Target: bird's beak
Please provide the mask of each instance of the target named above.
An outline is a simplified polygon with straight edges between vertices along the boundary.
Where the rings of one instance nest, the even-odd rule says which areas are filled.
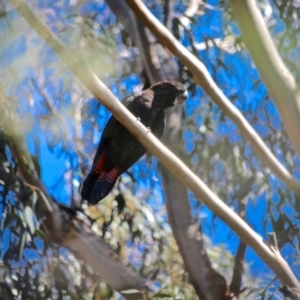
[[[188,91],[185,91],[185,92],[177,97],[174,102],[174,105],[177,105],[182,103],[187,100],[188,96]]]

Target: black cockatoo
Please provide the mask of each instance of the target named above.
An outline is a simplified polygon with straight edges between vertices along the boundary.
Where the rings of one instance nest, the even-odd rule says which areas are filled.
[[[141,157],[147,152],[146,148],[120,123],[112,116],[109,120],[104,130],[94,159],[92,168],[84,182],[81,191],[82,199],[88,201],[91,205],[95,204],[108,195],[115,183],[118,177],[129,168]],[[124,106],[146,126],[158,139],[162,136],[165,125],[165,113],[164,109],[184,102],[188,98],[188,93],[185,87],[181,83],[174,81],[163,81],[152,85],[149,89],[134,93],[123,100]]]

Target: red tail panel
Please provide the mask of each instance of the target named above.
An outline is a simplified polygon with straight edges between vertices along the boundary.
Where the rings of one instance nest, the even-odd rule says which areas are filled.
[[[103,170],[106,159],[106,153],[104,153],[104,154],[100,156],[94,168],[94,172],[97,174],[100,174]]]
[[[113,168],[110,172],[108,172],[107,178],[106,176],[106,181],[111,182],[109,183],[114,183],[119,175],[120,168],[118,167]]]

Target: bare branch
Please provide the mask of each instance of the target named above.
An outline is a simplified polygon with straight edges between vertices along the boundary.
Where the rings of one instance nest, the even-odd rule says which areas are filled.
[[[268,148],[263,141],[243,116],[239,110],[229,101],[213,80],[210,75],[204,64],[191,53],[180,43],[176,39],[149,11],[141,1],[137,0],[126,0],[128,4],[141,20],[174,55],[186,66],[194,76],[195,82],[200,85],[225,114],[235,123],[243,135],[251,145],[256,154],[262,161],[269,168],[291,189],[300,196],[300,182],[292,176],[292,175],[279,161]]]
[[[299,136],[300,128],[300,94],[293,77],[282,61],[275,47],[262,16],[254,0],[229,0],[237,21],[241,29],[243,40],[251,55],[268,89],[270,94],[275,102],[280,113],[283,124],[293,145],[300,157],[300,140]]]
[[[40,21],[23,1],[17,0],[10,0],[16,9],[41,37],[47,42],[70,69],[90,90],[99,101],[108,108],[121,123],[153,154],[182,182],[194,192],[196,196],[214,212],[218,216],[223,220],[249,245],[253,248],[256,252],[275,273],[282,282],[282,283],[291,287],[300,288],[300,284],[292,272],[287,264],[282,258],[279,253],[264,243],[262,238],[256,233],[239,217],[224,203],[194,174],[169,150],[160,143],[149,131],[142,123],[137,121],[135,117],[119,102],[108,88],[96,76],[88,67],[84,62],[80,62],[47,27]],[[134,2],[130,1],[131,5]]]

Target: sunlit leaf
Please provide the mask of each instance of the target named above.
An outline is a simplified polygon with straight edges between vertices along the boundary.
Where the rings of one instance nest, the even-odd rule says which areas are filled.
[[[34,221],[35,216],[31,208],[32,207],[26,206],[24,209],[23,216],[24,214],[24,219],[26,223],[27,224],[31,234],[33,234],[35,230]]]
[[[19,246],[19,261],[22,258],[23,254],[24,247],[26,242],[27,234],[27,232],[25,231],[23,231],[21,236],[20,238],[20,242],[18,246]]]

